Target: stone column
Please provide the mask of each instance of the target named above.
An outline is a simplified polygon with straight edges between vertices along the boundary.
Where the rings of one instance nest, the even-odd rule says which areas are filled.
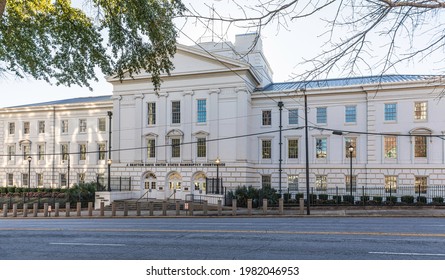
[[[59,217],[60,204],[58,203],[59,202],[55,203],[55,215],[54,213],[55,217]]]
[[[28,204],[25,203],[23,206],[23,217],[27,217],[28,215]]]
[[[70,202],[67,202],[66,205],[65,209],[66,213],[66,217],[69,217],[70,215]]]
[[[236,216],[237,212],[237,201],[238,200],[234,199],[232,201],[232,215],[235,216]]]
[[[263,214],[267,214],[268,208],[268,203],[267,199],[263,199]]]
[[[248,214],[249,216],[252,215],[252,199],[248,199],[247,202]]]
[[[93,214],[93,202],[88,202],[88,216],[90,216],[90,218]]]
[[[77,216],[81,216],[81,202],[77,202],[76,208],[77,212]]]

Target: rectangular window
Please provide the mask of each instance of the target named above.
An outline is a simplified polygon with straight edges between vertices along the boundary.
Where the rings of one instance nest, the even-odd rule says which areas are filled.
[[[318,191],[326,191],[327,189],[327,176],[325,175],[316,175],[316,180],[315,184],[317,192]]]
[[[414,105],[414,119],[417,120],[427,120],[427,102],[415,102]]]
[[[298,125],[298,109],[291,109],[287,112],[289,112],[288,116],[289,120],[289,125]]]
[[[262,175],[262,186],[263,190],[265,188],[271,188],[271,175]]]
[[[39,134],[41,134],[45,133],[45,121],[38,121],[38,124]]]
[[[392,159],[396,159],[397,157],[397,137],[395,136],[385,136],[384,139],[384,154],[385,158]]]
[[[87,120],[85,119],[80,119],[79,122],[79,133],[86,133],[87,131]]]
[[[98,121],[98,128],[99,132],[105,132],[106,130],[106,118],[99,118]]]
[[[28,155],[29,157],[31,152],[30,147],[30,145],[23,145],[22,150],[23,148],[23,159],[26,160],[28,159]]]
[[[61,133],[63,134],[68,133],[68,120],[62,120],[61,123]]]
[[[68,144],[61,144],[61,151],[62,159],[63,161],[68,160],[69,152],[69,148]]]
[[[30,133],[30,122],[24,122],[23,125],[23,132],[25,135],[29,135]]]
[[[262,111],[262,125],[265,126],[270,126],[271,124],[271,122],[272,114],[270,110],[264,110],[266,111]]]
[[[346,106],[345,109],[345,122],[348,123],[356,123],[356,107],[355,105],[353,106]]]
[[[422,176],[416,176],[415,179],[415,193],[422,193],[426,194],[427,192],[427,181],[428,177]]]
[[[78,173],[78,182],[81,183],[85,183],[86,176],[85,173]]]
[[[415,145],[414,149],[414,153],[416,158],[426,158],[427,156],[427,137],[423,136],[415,136],[415,141],[414,145]]]
[[[37,173],[37,186],[39,187],[43,187],[44,182],[44,178],[42,173]]]
[[[356,158],[357,146],[357,139],[354,137],[346,137],[345,140],[345,152],[346,158],[350,158],[351,152],[349,148],[352,147],[352,158]]]
[[[66,187],[67,185],[67,175],[65,173],[61,173],[63,174],[60,174],[60,187]]]
[[[197,138],[197,157],[201,158],[205,158],[206,156],[206,138]]]
[[[316,140],[316,158],[327,158],[327,138],[319,138],[317,139]]]
[[[24,187],[28,187],[29,178],[28,173],[22,173],[22,186]]]
[[[86,160],[87,150],[87,145],[85,144],[79,144],[79,160],[83,160],[82,161]]]
[[[384,120],[387,121],[396,121],[397,119],[397,104],[395,103],[387,103],[389,104],[384,104]]]
[[[15,145],[8,145],[7,152],[8,153],[7,156],[8,161],[10,161],[14,160],[15,152]]]
[[[327,122],[327,108],[325,107],[319,107],[317,108],[316,109],[316,115],[317,123],[320,124],[326,124]]]
[[[180,156],[181,149],[180,144],[180,139],[171,139],[172,146],[171,147],[171,156],[175,158],[181,157]]]
[[[8,173],[7,176],[7,182],[8,186],[13,186],[14,184],[14,177],[12,173]]]
[[[156,156],[156,143],[155,139],[147,139],[147,158],[150,159],[154,159]]]
[[[10,122],[8,126],[9,134],[10,135],[14,135],[15,133],[15,123],[11,122],[11,124]]]
[[[262,140],[262,158],[265,159],[271,159],[271,153],[272,141],[270,140]]]
[[[204,99],[200,100],[197,100],[197,122],[200,123],[205,123],[206,121],[206,100]]]
[[[150,125],[155,125],[156,123],[156,103],[154,102],[151,102],[147,103],[147,124]]]
[[[98,146],[98,160],[105,160],[106,156],[106,144],[104,143],[99,143]]]
[[[349,192],[351,191],[351,187],[350,180],[351,178],[349,174],[347,176],[346,174],[345,181],[346,187],[346,191]],[[358,176],[354,175],[352,177],[352,191],[356,192],[357,182],[357,177]]]
[[[41,161],[39,160],[44,160],[45,158],[45,144],[38,144],[38,152],[37,150],[38,154],[38,160]]]
[[[298,139],[288,139],[288,158],[291,159],[297,159],[298,157]]]
[[[397,176],[385,176],[385,192],[388,193],[396,193],[397,191]]]
[[[173,101],[172,104],[172,122],[173,124],[177,124],[181,123],[181,112],[180,101]]]

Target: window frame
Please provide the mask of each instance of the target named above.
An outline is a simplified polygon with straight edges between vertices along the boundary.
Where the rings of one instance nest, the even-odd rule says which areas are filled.
[[[397,120],[397,103],[393,102],[391,103],[385,103],[384,106],[384,121],[387,122],[396,122]]]
[[[207,141],[206,137],[197,137],[196,144],[196,148],[197,154],[196,152],[197,158],[206,158],[207,156]]]
[[[207,100],[205,99],[197,99],[197,123],[206,123],[207,121]]]
[[[272,124],[272,111],[270,110],[262,110],[262,126],[271,126]]]
[[[179,101],[172,101],[171,104],[171,123],[174,124],[180,124],[181,122],[181,102]]]
[[[391,160],[397,159],[398,155],[398,137],[396,136],[384,136],[383,141],[383,145],[384,149],[383,150],[385,159],[393,159]],[[392,154],[391,150],[395,150],[394,149],[396,150],[392,153],[396,154],[393,156],[389,156]]]
[[[316,110],[316,120],[317,124],[327,124],[328,117],[327,112],[327,107],[317,107]]]
[[[428,102],[426,101],[418,101],[414,102],[414,120],[420,122],[429,120],[428,119]],[[420,108],[417,106],[420,105]]]
[[[267,160],[271,160],[272,158],[272,139],[261,139],[261,158]]]
[[[79,119],[79,133],[87,133],[87,119]]]
[[[151,126],[152,125],[156,125],[156,102],[147,102],[147,125]]]
[[[291,125],[298,125],[299,123],[299,110],[297,109],[289,109],[288,112],[288,124]]]
[[[44,126],[46,125],[45,122],[46,121],[38,121],[38,126],[39,134],[44,134],[45,132],[46,127]]]
[[[357,122],[357,105],[346,105],[345,108],[345,123],[350,124],[352,124]]]
[[[287,150],[288,152],[287,157],[288,159],[292,159],[294,160],[299,158],[299,139],[297,138],[289,138],[291,139],[287,139],[288,145]],[[296,142],[296,145],[291,145],[291,142]]]

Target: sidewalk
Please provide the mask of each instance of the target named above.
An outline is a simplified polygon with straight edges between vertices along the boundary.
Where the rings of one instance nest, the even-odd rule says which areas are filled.
[[[49,212],[45,215],[44,211],[38,210],[36,217],[30,209],[25,217],[22,209],[17,209],[16,215],[10,208],[5,218],[4,212],[0,210],[0,218],[24,219],[41,218],[53,218],[57,219],[66,218],[163,218],[169,218],[210,217],[216,218],[221,217],[293,217],[297,218],[314,217],[426,217],[445,217],[445,207],[413,207],[337,207],[314,207],[310,208],[310,215],[307,215],[306,207],[302,214],[299,208],[291,209],[285,209],[281,215],[277,209],[268,209],[266,213],[261,209],[253,209],[249,212],[247,208],[236,208],[236,215],[232,208],[224,208],[219,215],[217,211],[208,211],[206,215],[202,210],[194,211],[192,215],[189,211],[183,210],[178,212],[175,210],[169,210],[165,212],[157,210],[151,213],[147,210],[140,211],[139,216],[136,210],[120,211],[116,211],[113,216],[112,211],[104,211],[102,216],[100,209],[94,209],[91,213],[87,209],[83,209],[79,212],[72,208],[68,216],[63,208],[60,210],[57,217],[54,211]]]

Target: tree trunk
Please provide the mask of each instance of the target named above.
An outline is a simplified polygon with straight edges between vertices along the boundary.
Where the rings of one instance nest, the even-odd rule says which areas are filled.
[[[8,0],[0,0],[0,19],[1,19],[4,13],[6,5],[6,1]]]

